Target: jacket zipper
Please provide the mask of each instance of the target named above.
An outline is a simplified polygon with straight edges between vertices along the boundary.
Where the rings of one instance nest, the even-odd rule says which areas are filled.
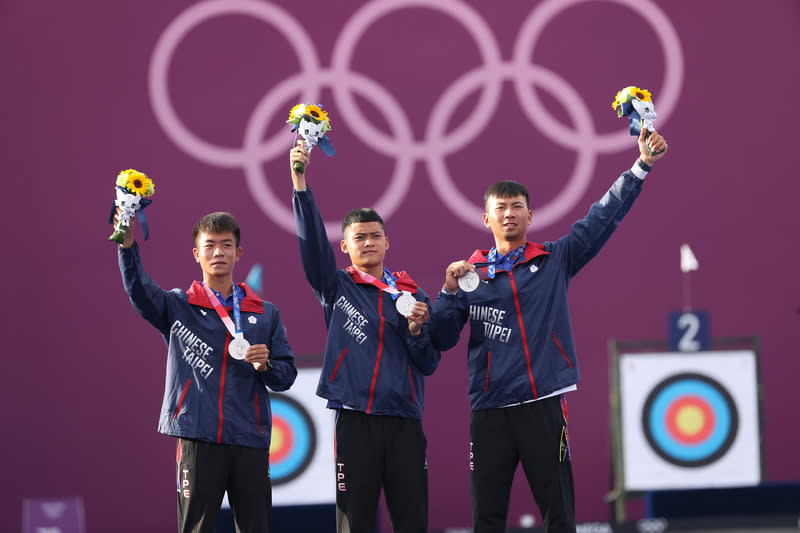
[[[224,416],[223,413],[223,403],[226,368],[228,357],[223,357],[222,369],[221,373],[219,395],[218,405],[219,415],[218,433],[217,440],[217,444],[221,443],[222,432]],[[230,333],[226,333],[226,341],[224,353],[229,355],[228,349],[231,338]]]
[[[255,399],[254,404],[255,402],[256,418],[256,423],[259,430],[262,434],[264,434],[264,430],[262,428],[260,424],[260,411],[258,401],[258,393],[255,393]]]
[[[513,274],[510,270],[508,273],[511,284],[521,333],[523,346],[525,352],[527,365],[527,369],[534,397],[534,399],[538,398],[538,394],[536,388],[534,379],[532,374],[531,359],[521,309],[517,290]]]
[[[382,311],[383,291],[379,291],[378,298],[378,312],[380,317],[379,336],[379,344],[376,359],[370,390],[369,398],[366,413],[370,414],[373,401],[375,388],[383,347],[383,342],[384,324],[385,320]]]

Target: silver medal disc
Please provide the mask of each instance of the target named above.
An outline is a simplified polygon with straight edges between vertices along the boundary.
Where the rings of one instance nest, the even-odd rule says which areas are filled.
[[[243,360],[250,345],[248,341],[241,337],[239,338],[234,338],[230,343],[228,349],[230,355],[235,359],[239,360]]]
[[[399,313],[405,317],[409,316],[413,313],[413,309],[416,302],[416,299],[408,292],[404,292],[395,300],[396,308]]]
[[[471,292],[477,289],[480,283],[480,278],[478,274],[473,271],[469,271],[459,278],[458,279],[458,284],[460,288],[466,292]]]

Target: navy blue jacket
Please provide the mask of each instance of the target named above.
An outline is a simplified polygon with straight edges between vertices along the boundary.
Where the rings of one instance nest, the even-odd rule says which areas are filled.
[[[362,280],[352,267],[337,270],[335,258],[311,190],[293,192],[293,206],[303,268],[315,295],[322,305],[328,334],[317,394],[333,402],[370,414],[381,414],[421,420],[423,412],[425,376],[432,374],[442,355],[432,347],[430,339],[430,320],[423,324],[420,335],[410,335],[407,319],[398,313],[391,295]],[[430,300],[405,272],[394,273],[398,290],[411,292],[417,300],[430,305]]]
[[[201,284],[195,281],[187,291],[176,289],[168,291],[158,286],[143,269],[138,246],[135,242],[131,248],[119,248],[118,256],[124,287],[135,309],[161,333],[168,348],[165,388],[158,429],[163,434],[215,443],[269,449],[271,434],[271,411],[267,387],[277,391],[287,390],[294,382],[297,372],[278,309],[271,303],[260,299],[243,283],[238,284],[245,292],[245,297],[240,303],[243,333],[250,344],[265,344],[269,350],[273,368],[265,372],[257,372],[252,364],[231,358],[227,351],[231,336],[207,296]]]
[[[510,272],[498,271],[494,278],[483,281],[475,291],[452,294],[442,290],[434,303],[431,321],[435,345],[446,351],[456,345],[462,328],[469,318],[471,326],[468,347],[469,395],[472,410],[496,408],[536,399],[577,383],[580,377],[567,300],[567,291],[571,278],[598,253],[626,214],[641,191],[642,181],[627,170],[615,182],[601,200],[592,205],[587,216],[573,224],[570,232],[556,241],[542,244],[527,243],[524,258],[518,260]],[[468,260],[472,263],[485,262],[489,250],[476,250]]]

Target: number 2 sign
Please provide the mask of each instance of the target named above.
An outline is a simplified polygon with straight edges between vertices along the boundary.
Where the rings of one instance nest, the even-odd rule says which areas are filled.
[[[683,312],[670,312],[668,316],[668,333],[669,349],[673,351],[684,352],[702,351],[709,350],[711,342],[710,327],[710,317],[708,311],[685,311]]]

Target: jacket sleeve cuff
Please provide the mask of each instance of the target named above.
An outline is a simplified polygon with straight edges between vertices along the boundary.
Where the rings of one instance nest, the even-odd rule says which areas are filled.
[[[457,295],[458,291],[458,289],[457,289],[453,291],[448,290],[445,285],[443,285],[441,291],[442,294],[444,294],[453,296]]]
[[[630,169],[634,176],[642,180],[644,180],[648,173],[652,170],[652,166],[648,165],[639,159],[638,158]]]

